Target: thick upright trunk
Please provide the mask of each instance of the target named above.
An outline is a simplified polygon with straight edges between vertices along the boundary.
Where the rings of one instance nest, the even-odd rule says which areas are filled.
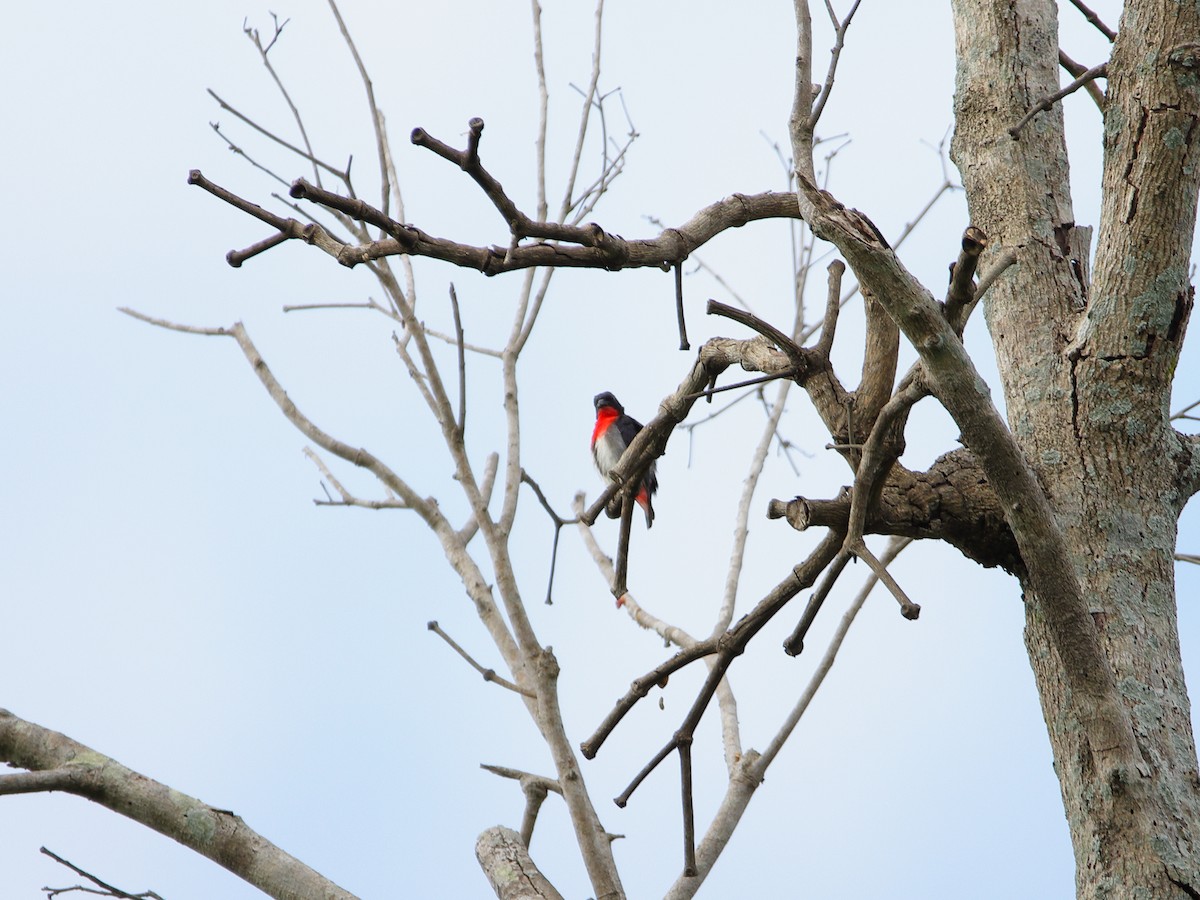
[[[1026,640],[1048,727],[1076,857],[1080,897],[1200,896],[1200,785],[1176,630],[1173,559],[1177,517],[1185,501],[1178,477],[1188,457],[1168,418],[1170,384],[1191,305],[1187,269],[1200,175],[1200,136],[1196,62],[1200,23],[1196,4],[1130,2],[1109,69],[1109,98],[1105,113],[1105,192],[1093,280],[1087,279],[1087,233],[1075,227],[1070,200],[1067,160],[1060,109],[1041,113],[1014,138],[1007,132],[1037,100],[1057,90],[1057,10],[1052,0],[955,0],[958,63],[954,155],[968,193],[972,221],[1002,247],[1020,247],[1020,263],[988,293],[987,317],[1003,381],[1009,422],[1051,501],[1127,709],[1146,768],[1132,779],[1113,784],[1101,777],[1094,755],[1103,751],[1085,725],[1080,699],[1067,691],[1062,659],[1052,649],[1043,612],[1055,598],[1027,596]]]

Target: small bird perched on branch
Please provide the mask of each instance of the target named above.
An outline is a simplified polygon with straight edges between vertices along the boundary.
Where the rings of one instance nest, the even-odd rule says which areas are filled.
[[[612,393],[606,391],[595,396],[596,419],[591,442],[593,457],[599,472],[607,479],[610,471],[615,467],[626,449],[643,427],[641,423],[625,414],[624,408]],[[644,511],[648,528],[652,526],[654,515],[651,499],[658,486],[655,470],[657,464],[651,463],[634,498]],[[619,514],[619,506],[609,506],[609,514],[613,517]]]

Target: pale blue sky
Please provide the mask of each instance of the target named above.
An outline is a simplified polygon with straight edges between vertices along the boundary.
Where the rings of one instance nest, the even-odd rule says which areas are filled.
[[[264,835],[361,897],[487,896],[472,850],[484,827],[520,824],[520,792],[477,768],[482,761],[549,773],[547,758],[520,703],[482,681],[424,628],[433,617],[486,664],[500,664],[435,543],[407,513],[314,508],[321,479],[231,341],[166,333],[117,314],[118,305],[201,326],[242,321],[299,407],[329,432],[378,453],[460,518],[464,507],[390,341],[391,326],[364,313],[282,314],[283,304],[360,301],[376,290],[366,272],[345,270],[312,248],[290,244],[232,270],[223,255],[266,236],[265,228],[184,182],[191,168],[259,202],[277,188],[212,136],[209,120],[289,178],[307,174],[218,111],[205,87],[291,136],[289,119],[240,26],[270,27],[269,8],[292,20],[272,58],[302,107],[319,154],[339,163],[353,153],[360,194],[375,191],[373,147],[360,84],[326,6],[313,0],[273,7],[220,3],[22,6],[6,10],[0,51],[5,127],[0,416],[7,432],[0,455],[0,706],[87,743],[136,770],[240,815]],[[1069,895],[1074,865],[1023,641],[1017,584],[935,545],[911,548],[894,570],[925,611],[909,624],[884,594],[869,601],[824,689],[779,759],[701,896],[737,897],[751,876],[761,896],[962,898]],[[719,197],[784,185],[769,139],[785,143],[794,50],[791,4],[612,3],[608,7],[602,89],[620,88],[640,136],[623,177],[593,218],[626,237],[656,234],[645,215],[676,224]],[[482,158],[520,204],[531,211],[535,101],[528,6],[518,3],[388,4],[347,1],[343,8],[387,113],[410,220],[433,233],[484,244],[506,241],[501,219],[459,171],[406,141],[414,125],[459,146],[470,116],[486,119]],[[672,280],[662,273],[560,272],[524,362],[525,464],[564,514],[576,489],[599,489],[587,449],[592,394],[609,388],[643,421],[686,373],[691,357],[675,350]],[[946,4],[865,3],[852,30],[822,134],[853,133],[834,165],[833,190],[894,238],[942,180],[934,145],[949,128],[954,59]],[[762,416],[747,402],[727,426],[699,429],[692,447],[678,434],[660,464],[656,528],[639,540],[635,592],[646,606],[697,634],[708,631],[724,580],[734,504]],[[27,898],[76,879],[36,852],[42,844],[128,890],[154,889],[169,900],[260,895],[210,862],[83,800],[55,795],[0,798],[0,896]],[[563,532],[555,606],[541,605],[551,529],[530,496],[523,496],[514,553],[537,630],[559,655],[569,729],[581,741],[633,678],[663,659],[662,644],[620,615],[574,533]],[[676,728],[698,682],[695,671],[672,679],[663,710],[644,703],[584,769],[607,828],[628,836],[615,850],[631,897],[660,895],[680,868],[677,767],[663,766],[622,811],[609,802]],[[781,615],[733,671],[746,745],[762,749],[793,702],[862,574],[852,571],[798,661],[777,651],[799,610]],[[724,236],[698,254],[767,317],[789,322],[787,227],[759,223]],[[591,52],[591,9],[547,0],[544,11],[552,111],[552,177],[561,177]],[[422,314],[448,331],[447,283],[456,282],[469,340],[496,345],[505,328],[520,276],[493,278],[419,261]],[[803,449],[800,478],[773,456],[756,497],[831,496],[848,478],[800,393],[793,394],[783,431]],[[939,294],[966,220],[961,194],[946,198],[901,251],[906,264]],[[741,611],[804,555],[813,540],[754,514]],[[1099,114],[1082,94],[1067,101],[1079,223],[1095,223]],[[561,807],[550,798],[533,841],[533,856],[568,897],[588,896]],[[477,459],[498,444],[496,365],[472,358],[470,434]],[[910,425],[908,463],[922,466],[954,445],[955,429],[927,400]],[[702,316],[704,298],[728,296],[704,273],[686,281],[693,344],[740,328]],[[1196,670],[1195,572],[1180,569],[1182,646]],[[1064,44],[1087,65],[1101,59],[1102,42],[1067,8]],[[699,777],[722,778],[714,723],[704,722],[695,756]],[[857,317],[849,313],[838,339],[847,373],[856,360]],[[719,794],[711,779],[699,783],[698,827],[705,825]],[[981,317],[968,332],[982,369],[992,368]],[[1193,351],[1180,367],[1181,403],[1197,383]],[[338,468],[347,483],[371,495],[367,479]],[[820,66],[829,38],[816,7]],[[1189,512],[1183,548],[1200,543]],[[616,526],[603,519],[598,532],[611,548]],[[1115,26],[1114,1],[1095,7]]]

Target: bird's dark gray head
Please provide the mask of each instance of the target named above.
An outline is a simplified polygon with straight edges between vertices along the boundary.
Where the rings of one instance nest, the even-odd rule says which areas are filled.
[[[594,401],[594,406],[597,411],[604,407],[614,408],[618,414],[624,414],[624,408],[617,399],[611,392],[605,391],[595,396]]]

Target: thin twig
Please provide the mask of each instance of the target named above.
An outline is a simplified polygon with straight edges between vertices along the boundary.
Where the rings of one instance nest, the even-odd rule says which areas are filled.
[[[1187,415],[1189,412],[1199,406],[1200,406],[1200,400],[1197,400],[1180,410],[1170,415],[1170,420],[1183,419],[1188,419],[1195,420],[1196,417]]]
[[[552,593],[556,566],[557,552],[561,530],[564,525],[573,524],[578,520],[574,519],[567,520],[558,515],[552,507],[538,484],[523,468],[521,474],[522,481],[530,486],[539,502],[550,517],[554,525],[550,570],[547,587],[545,605],[552,605]]]
[[[635,504],[634,498],[640,479],[625,485],[621,493],[622,502],[615,575],[612,591],[618,606],[622,605],[624,596],[627,592],[629,546],[632,529],[632,515]]]
[[[467,351],[494,358],[501,359],[503,355],[502,351],[491,348],[473,344],[467,342],[462,344],[463,348]],[[426,326],[424,330],[427,337],[431,337],[444,342],[453,346],[458,346],[458,340],[456,336],[452,336],[439,331],[431,329]]]
[[[678,745],[681,773],[681,787],[683,814],[684,865],[683,873],[685,877],[695,876],[697,872],[696,863],[692,760],[691,755],[692,739],[690,735],[679,739]]]
[[[230,139],[222,130],[219,122],[209,122],[210,127],[225,143],[229,151],[240,156],[255,168],[261,171],[269,177],[286,186],[289,184],[288,180],[252,157],[241,147]]]
[[[597,0],[594,13],[595,25],[593,39],[592,66],[588,87],[584,95],[583,107],[571,162],[569,167],[558,220],[564,222],[573,204],[572,197],[581,162],[584,143],[593,102],[597,94],[600,75],[603,23],[604,0]]]
[[[119,307],[118,311],[131,317],[155,326],[184,333],[197,334],[209,336],[230,336],[231,330],[221,327],[208,327],[184,325],[148,315],[126,307]]]
[[[1072,4],[1082,13],[1087,21],[1093,25],[1111,42],[1115,42],[1117,33],[1105,24],[1094,11],[1078,0],[1071,0]]]
[[[280,309],[286,313],[301,311],[308,311],[324,309],[370,309],[381,310],[386,313],[390,311],[383,310],[377,303],[369,302],[339,302],[285,305]]]
[[[833,86],[835,75],[841,52],[844,46],[845,36],[852,19],[860,4],[861,0],[856,0],[844,20],[839,22],[827,0],[826,6],[835,29],[835,42],[831,52],[831,58],[824,83],[821,89],[819,97],[809,116],[809,129],[815,128],[825,107]]]
[[[975,288],[973,306],[978,304],[991,286],[1009,267],[1017,262],[1018,254],[1016,250],[1008,248],[1001,255],[979,279]]]
[[[536,694],[531,690],[520,687],[497,674],[493,669],[483,667],[477,662],[441,628],[436,620],[432,620],[427,623],[428,630],[432,631],[440,637],[479,673],[487,681],[532,699],[536,699]]]
[[[386,500],[363,500],[351,494],[340,482],[324,462],[311,447],[305,447],[303,452],[318,468],[324,477],[333,487],[341,497],[340,501],[329,499],[323,501],[314,499],[314,505],[321,506],[352,506],[376,510],[385,509],[407,509],[406,503],[393,497]]]
[[[1085,74],[1087,67],[1077,62],[1073,59],[1060,48],[1058,52],[1059,65],[1071,74],[1072,78],[1078,78]],[[1091,97],[1102,114],[1106,105],[1106,99],[1105,94],[1094,81],[1090,81],[1083,87]]]
[[[464,334],[458,300],[454,284],[450,282],[449,293],[455,329],[456,344],[458,356],[459,394],[457,425],[460,438],[465,435],[466,395],[465,353]]]
[[[229,104],[211,89],[206,89],[208,94],[216,101],[221,108],[229,112],[244,123],[272,141],[338,178],[344,182],[348,180],[348,173],[324,162],[310,153],[281,138],[258,124]]]
[[[836,556],[823,575],[821,583],[811,597],[795,628],[783,644],[784,651],[790,656],[796,656],[803,652],[805,637],[826,599],[851,558],[849,552],[843,551]]]
[[[344,22],[335,0],[329,0],[330,7],[337,21],[339,29],[351,53],[359,72],[367,97],[372,123],[376,137],[378,162],[380,167],[381,189],[381,207],[383,214],[388,215],[390,203],[390,176],[387,162],[388,156],[385,147],[386,143],[382,128],[382,118],[375,100],[372,82],[355,44]]]
[[[687,395],[687,399],[700,398],[710,398],[716,394],[751,386],[758,385],[785,378],[790,378],[795,374],[791,369],[783,372],[760,376],[735,383],[718,387],[712,387]],[[727,406],[703,421],[708,421],[730,407]],[[683,426],[685,428],[693,428],[704,422],[699,422]]]
[[[1107,63],[1102,63],[1088,70],[1065,87],[1040,101],[1014,126],[1009,129],[1010,136],[1014,139],[1018,138],[1020,130],[1039,113],[1050,109],[1060,100],[1097,78],[1107,77]]]
[[[920,606],[912,602],[887,569],[871,552],[866,546],[865,542],[860,539],[855,546],[848,549],[865,562],[890,591],[901,606],[902,617],[911,620],[915,620],[919,617]]]
[[[674,264],[674,273],[677,317],[680,343],[679,347],[680,351],[687,351],[691,348],[688,341],[684,311],[682,272],[682,262],[680,261]]]
[[[269,53],[282,34],[290,19],[286,20],[281,24],[277,15],[272,11],[271,15],[274,23],[274,33],[266,47],[262,43],[258,29],[250,27],[244,23],[243,31],[259,51],[261,60],[280,92],[295,120],[309,159],[315,159],[313,148],[298,108],[293,101],[283,82],[270,61]],[[320,184],[320,169],[313,161],[313,172],[315,181]]]
[[[65,888],[42,888],[49,899],[63,893],[78,892],[87,893],[116,898],[120,900],[164,900],[161,896],[152,890],[136,893],[130,893],[105,882],[43,846],[40,852],[85,878],[97,885],[101,890],[77,886]]]

